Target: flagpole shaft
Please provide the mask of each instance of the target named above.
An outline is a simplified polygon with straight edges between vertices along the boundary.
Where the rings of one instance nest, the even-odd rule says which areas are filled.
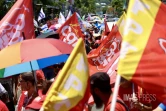
[[[23,40],[25,40],[25,36],[24,32],[22,32]]]
[[[118,74],[116,78],[115,87],[114,88],[112,101],[110,111],[115,111],[115,107],[118,93],[120,82],[121,76]]]
[[[35,80],[35,88],[37,92],[37,80],[35,72],[34,73],[31,61],[30,62],[31,71]]]

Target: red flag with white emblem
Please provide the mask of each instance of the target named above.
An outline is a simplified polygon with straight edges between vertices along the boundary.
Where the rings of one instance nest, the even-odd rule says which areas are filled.
[[[64,41],[65,43],[70,44],[74,47],[75,46],[78,39],[82,37],[83,37],[83,35],[80,28],[80,23],[79,25],[78,19],[76,13],[74,13],[61,27],[56,31],[59,33],[60,39]]]
[[[32,4],[32,0],[17,0],[17,1],[12,7],[9,11],[0,22],[0,50],[1,50],[7,46],[21,41],[25,39],[29,39],[34,38],[35,34],[34,33],[33,16]]]

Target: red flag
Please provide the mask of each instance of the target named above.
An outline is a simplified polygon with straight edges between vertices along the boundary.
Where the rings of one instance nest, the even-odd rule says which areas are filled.
[[[25,38],[25,39],[29,39],[34,38],[35,34],[34,33],[33,16],[32,4],[32,0],[18,0],[13,6],[10,10],[0,22],[0,50],[1,50],[7,46],[21,41]],[[25,36],[23,38],[23,34],[22,34],[23,32]]]
[[[113,64],[115,60],[119,57],[119,53],[121,41],[122,39],[117,26],[114,26],[112,30],[106,39],[103,40],[101,44],[97,49],[92,52],[91,51],[88,55],[88,59],[90,68],[90,74],[93,74],[94,72],[103,71],[108,71],[109,68],[108,65],[111,66],[110,64]]]
[[[110,31],[110,30],[106,21],[105,22],[105,35],[108,35]]]
[[[64,41],[65,43],[70,44],[74,47],[75,46],[78,39],[82,37],[83,37],[80,27],[76,13],[74,13],[61,27],[56,31],[59,33],[60,39]]]

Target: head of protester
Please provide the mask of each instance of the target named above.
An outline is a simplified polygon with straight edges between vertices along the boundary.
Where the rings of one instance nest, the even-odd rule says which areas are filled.
[[[24,91],[34,91],[35,89],[35,79],[32,73],[33,72],[27,72],[20,75],[20,77],[19,84],[20,82],[21,90]]]
[[[19,110],[19,108],[23,109],[33,101],[38,94],[37,93],[36,87],[37,88],[35,83],[35,79],[32,72],[26,72],[22,74],[20,74],[19,82],[21,87],[22,92],[18,101],[16,109]]]
[[[96,104],[96,108],[99,108],[103,107],[104,104],[104,111],[110,111],[110,107],[112,100],[112,93],[113,93],[111,89],[110,80],[110,78],[108,74],[104,72],[98,72],[94,74],[90,77],[90,81],[91,93],[93,97],[95,104]],[[123,102],[118,96],[118,100],[122,102],[120,103],[121,102],[116,102],[116,104],[115,109],[121,111],[126,111],[124,104],[123,106]]]
[[[152,109],[152,105],[153,105],[152,101],[155,97],[154,95],[150,94],[145,90],[132,82],[133,81],[128,81],[128,80],[122,77],[121,76],[119,91],[118,95],[119,93],[119,95],[123,100],[126,105],[127,105],[130,110],[131,111],[151,111]]]
[[[51,81],[46,81],[43,85],[43,86],[42,90],[40,90],[38,91],[38,95],[30,104],[26,106],[26,111],[39,111],[41,108],[44,101],[46,97],[46,94],[53,82]]]

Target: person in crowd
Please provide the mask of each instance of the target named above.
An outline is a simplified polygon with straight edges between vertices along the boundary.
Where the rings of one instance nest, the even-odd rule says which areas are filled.
[[[9,111],[6,105],[0,100],[0,111]]]
[[[18,79],[19,79],[19,75],[16,75],[12,77],[13,81],[13,88],[14,96],[13,101],[14,99],[14,104],[16,105],[21,93],[21,90]]]
[[[0,84],[0,111],[9,111],[5,103],[7,103],[8,97],[7,99],[7,95],[6,97],[7,92],[4,87],[3,87],[1,83]]]
[[[52,67],[54,68],[55,78],[57,76],[62,69],[65,63],[63,62],[61,63],[56,64]]]
[[[126,80],[125,78],[121,77],[121,81],[119,89],[119,95],[123,100],[128,107],[129,107],[130,111],[151,111],[152,109],[152,105],[151,103],[152,99],[155,99],[155,97],[151,97],[151,95],[149,94],[143,89],[130,81]]]
[[[101,108],[104,104],[104,111],[110,111],[110,108],[112,100],[112,96],[113,92],[112,93],[110,82],[110,78],[108,74],[104,72],[98,72],[94,74],[90,77],[90,81],[91,93],[93,97],[94,101],[96,105],[96,108]],[[127,111],[127,110],[126,106],[122,100],[122,98],[121,100],[118,96],[117,100],[119,101],[116,102],[115,111]]]
[[[10,111],[14,111],[15,107],[14,109],[14,105],[13,96],[14,98],[12,83],[12,77],[7,77],[9,78],[4,78],[0,79],[0,82],[6,91],[7,92],[2,94],[4,95],[0,96],[3,98],[1,98],[3,102],[3,104],[4,102],[9,110]]]
[[[39,96],[36,97],[31,103],[32,104],[30,104],[26,107],[26,111],[31,111],[29,110],[33,111],[31,110],[35,111],[39,111],[41,108],[46,96],[46,94],[48,91],[53,82],[51,81],[46,81],[44,85],[43,86],[42,90],[39,90],[38,93]]]
[[[20,76],[19,81],[22,93],[21,94],[16,107],[15,111],[25,110],[23,109],[33,101],[36,96],[37,98],[38,93],[37,95],[37,89],[36,89],[37,87],[35,81],[35,79],[32,72],[25,72],[27,73],[20,74]]]
[[[85,44],[86,51],[87,55],[91,50],[90,45],[92,41],[91,38],[93,37],[91,37],[89,29],[85,29],[87,30],[84,32],[85,38],[85,42],[84,40]]]
[[[166,111],[166,105],[165,105],[162,103],[160,103],[158,107],[152,111]]]
[[[50,80],[56,77],[54,76],[56,75],[54,71],[54,68],[51,66],[48,67],[42,69],[42,70],[44,73],[44,77],[45,75],[46,80]]]
[[[99,29],[95,26],[94,25],[93,35],[96,34],[100,33],[99,32]]]
[[[45,78],[44,74],[42,70],[38,70],[36,71],[37,85],[37,89],[40,89],[43,85],[44,81],[45,83]]]

